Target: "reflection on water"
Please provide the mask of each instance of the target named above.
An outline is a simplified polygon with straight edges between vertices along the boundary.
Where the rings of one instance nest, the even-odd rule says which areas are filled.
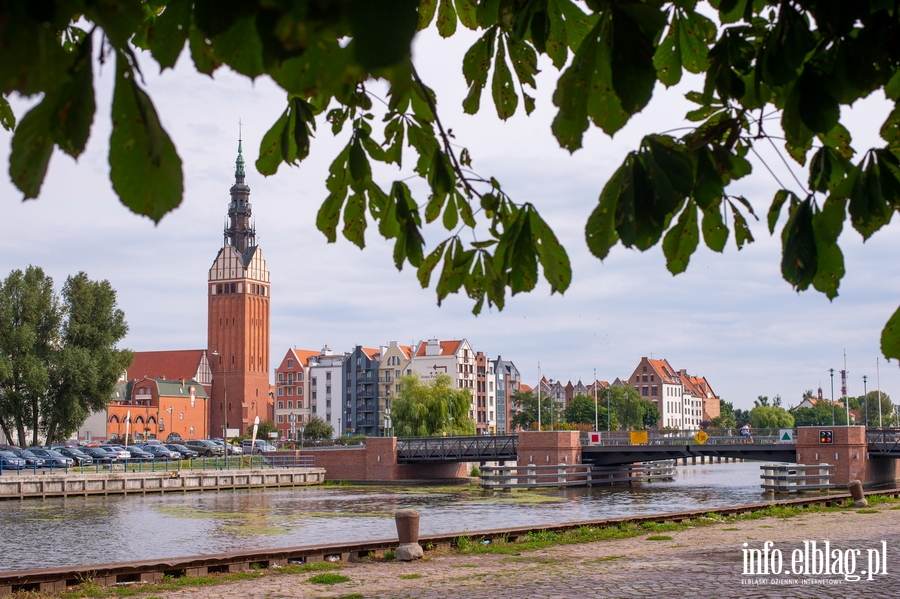
[[[520,526],[718,507],[766,501],[760,489],[759,463],[747,463],[681,466],[675,481],[651,483],[633,487],[556,489],[510,493],[423,487],[309,487],[292,490],[219,492],[118,497],[94,497],[0,502],[0,546],[4,548],[0,570],[15,570],[208,554],[229,551],[396,538],[392,513],[401,508],[415,508],[421,512],[421,534],[473,531],[510,526]]]

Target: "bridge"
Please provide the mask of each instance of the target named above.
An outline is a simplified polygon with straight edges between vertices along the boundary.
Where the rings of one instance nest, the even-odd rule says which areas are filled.
[[[505,436],[476,436],[401,438],[397,440],[397,450],[398,464],[408,464],[430,462],[437,463],[498,461],[517,460],[518,435],[507,435]]]

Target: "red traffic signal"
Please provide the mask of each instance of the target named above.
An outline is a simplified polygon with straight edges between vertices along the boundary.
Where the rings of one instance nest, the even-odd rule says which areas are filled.
[[[833,444],[833,430],[820,430],[819,437],[819,444]]]

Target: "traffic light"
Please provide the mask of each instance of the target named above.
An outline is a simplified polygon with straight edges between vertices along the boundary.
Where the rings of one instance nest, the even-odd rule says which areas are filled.
[[[820,444],[833,444],[833,430],[820,430],[819,439]]]

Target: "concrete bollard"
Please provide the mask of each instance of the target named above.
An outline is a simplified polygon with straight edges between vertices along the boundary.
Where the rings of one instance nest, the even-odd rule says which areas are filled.
[[[419,528],[419,522],[420,518],[417,510],[409,509],[404,510],[400,510],[395,513],[395,521],[398,533],[399,545],[396,551],[396,559],[403,561],[409,561],[420,559],[424,556],[424,552],[418,542]]]
[[[854,480],[849,482],[848,486],[853,502],[854,507],[865,507],[869,504],[864,496],[862,484],[859,480]]]

